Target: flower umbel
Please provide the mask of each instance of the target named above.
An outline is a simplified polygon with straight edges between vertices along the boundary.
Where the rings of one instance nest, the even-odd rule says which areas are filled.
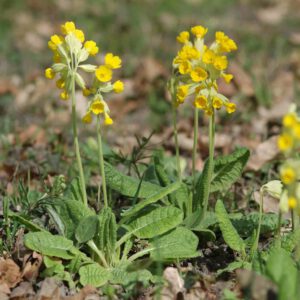
[[[208,30],[204,27],[199,25],[191,28],[191,34],[187,31],[181,32],[177,37],[177,41],[183,45],[176,56],[173,61],[174,74],[177,84],[177,94],[176,103],[173,103],[176,107],[184,102],[185,98],[189,95],[194,95],[194,104],[196,108],[203,110],[206,114],[211,115],[215,109],[220,109],[225,106],[227,113],[233,113],[236,108],[235,104],[230,102],[226,97],[218,92],[217,80],[220,78],[224,79],[226,83],[230,83],[234,75],[225,72],[228,66],[228,62],[226,53],[237,50],[236,43],[222,32],[216,32],[215,37],[215,41],[209,47],[204,43],[204,38]],[[193,35],[193,39],[189,38]]]

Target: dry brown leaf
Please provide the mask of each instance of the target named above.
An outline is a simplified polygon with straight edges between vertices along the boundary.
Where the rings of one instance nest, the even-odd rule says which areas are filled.
[[[42,283],[42,284],[37,296],[37,300],[60,300],[61,298],[60,294],[61,296],[60,288],[58,283],[55,279],[51,278],[46,278]]]
[[[79,292],[74,295],[70,296],[63,297],[62,299],[65,300],[100,300],[100,298],[98,294],[97,289],[91,286],[87,285],[88,286],[83,287]]]
[[[168,267],[164,270],[163,275],[163,277],[166,282],[166,284],[163,289],[161,293],[161,299],[164,300],[173,300],[178,299],[179,295],[181,294],[181,295],[185,292],[184,283],[183,279],[181,278],[177,269],[172,267]]]
[[[32,298],[35,294],[31,283],[27,282],[22,282],[19,286],[14,289],[13,290],[10,296],[10,299],[13,300],[25,300],[32,299],[31,296]]]
[[[255,153],[252,153],[246,167],[247,170],[255,171],[259,171],[264,164],[271,161],[276,158],[279,154],[280,153],[278,148],[277,143],[278,136],[272,136],[272,137],[268,139],[259,145],[257,147],[254,152]]]
[[[6,285],[10,288],[12,288],[16,286],[21,280],[21,275],[19,266],[11,259],[5,259],[1,258],[0,261],[0,285],[2,284]]]
[[[39,269],[42,263],[43,259],[41,255],[35,252],[31,253],[33,254],[28,254],[24,257],[22,274],[22,278],[24,278],[31,282],[36,280],[39,274]]]
[[[275,299],[277,288],[276,286],[271,280],[252,271],[244,269],[240,269],[236,271],[237,277],[239,283],[243,289],[250,289],[251,293],[251,299],[256,300],[260,300]],[[274,298],[271,295],[273,294]]]
[[[268,213],[278,213],[279,209],[279,200],[274,198],[271,196],[267,194],[265,194],[263,198],[263,212]],[[260,204],[260,193],[261,192],[257,191],[253,194],[255,202],[258,204]]]
[[[26,144],[31,143],[35,144],[37,146],[46,146],[47,142],[45,130],[41,128],[34,124],[31,124],[29,127],[23,130],[22,131],[19,135],[19,139],[22,144]]]

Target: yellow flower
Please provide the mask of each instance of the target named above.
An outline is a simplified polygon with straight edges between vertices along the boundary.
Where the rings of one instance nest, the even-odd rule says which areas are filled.
[[[233,78],[233,75],[231,74],[222,73],[221,75],[222,79],[223,77],[226,83],[230,83]]]
[[[189,41],[189,39],[190,35],[188,31],[183,31],[176,37],[178,38],[176,38],[178,42],[183,44]]]
[[[236,107],[235,103],[229,102],[227,103],[225,103],[227,113],[231,114],[232,113],[236,111]]]
[[[111,53],[107,53],[105,57],[105,65],[110,68],[112,69],[116,69],[121,67],[122,60],[121,60],[119,56],[115,56]]]
[[[290,209],[293,209],[297,207],[297,199],[294,197],[289,197],[288,200],[288,205]]]
[[[186,60],[186,61],[181,62],[178,69],[180,74],[187,74],[191,72],[192,67],[190,62]]]
[[[82,30],[76,29],[74,32],[75,35],[78,40],[82,43],[84,42],[85,38],[84,34]]]
[[[237,46],[235,42],[222,32],[218,31],[215,35],[216,41],[219,45],[220,49],[220,51],[225,52],[229,52],[237,50]]]
[[[213,64],[216,69],[221,71],[222,70],[226,69],[228,65],[227,57],[225,56],[216,56],[214,61]]]
[[[84,48],[87,50],[90,55],[94,56],[98,53],[99,49],[94,41],[90,40],[91,41],[86,41],[84,44]]]
[[[300,123],[298,123],[294,125],[293,128],[293,132],[294,136],[298,139],[300,139]]]
[[[61,78],[60,79],[56,81],[56,84],[57,88],[62,89],[64,89],[65,85],[65,81]]]
[[[213,98],[213,102],[212,104],[215,109],[220,109],[222,107],[223,103],[223,102],[220,98],[216,97]]]
[[[293,140],[291,136],[287,134],[286,135],[285,133],[280,135],[277,142],[278,146],[278,147],[281,151],[285,151],[291,149],[293,145]]]
[[[290,128],[294,126],[297,122],[297,118],[295,114],[296,113],[288,113],[290,114],[286,114],[283,119],[283,125],[286,127]]]
[[[179,60],[180,59],[184,61],[187,60],[195,59],[199,59],[200,57],[200,52],[194,47],[187,45],[186,45],[182,47],[182,48],[178,53]]]
[[[212,49],[207,49],[204,53],[202,59],[203,62],[207,64],[212,64],[214,62],[215,58],[216,55],[215,55],[214,51],[210,50]]]
[[[66,91],[62,91],[64,92],[61,92],[60,97],[62,100],[68,100],[69,99],[69,95]]]
[[[49,43],[48,41],[48,46],[51,50],[55,51],[57,49],[58,45],[62,44],[63,41],[63,37],[61,37],[57,35],[52,35],[54,36],[51,36]]]
[[[70,32],[74,32],[76,30],[76,26],[75,26],[74,22],[69,22],[71,21],[64,23],[66,24],[61,25],[61,30],[64,35],[66,35],[70,33]]]
[[[112,125],[113,123],[113,121],[108,114],[105,114],[104,124],[107,125]]]
[[[191,71],[190,75],[191,79],[195,82],[199,82],[204,80],[207,79],[208,75],[206,71],[202,68],[201,67],[197,67]]]
[[[91,90],[87,88],[84,88],[82,91],[83,96],[84,96],[88,97],[91,93]]]
[[[193,34],[198,38],[203,38],[206,34],[208,30],[208,29],[202,26],[198,25],[199,26],[195,26],[191,28],[191,30],[192,34]]]
[[[112,70],[108,67],[104,65],[101,65],[96,69],[95,74],[97,78],[100,82],[107,82],[111,80],[112,78]]]
[[[55,73],[52,68],[47,68],[45,71],[45,77],[49,79],[53,79],[55,77]]]
[[[294,182],[296,178],[296,174],[293,168],[289,167],[284,167],[281,171],[280,173],[282,182],[287,185],[288,185]]]
[[[118,80],[119,81],[116,81],[113,85],[114,92],[119,93],[123,92],[124,88],[124,85],[122,81]]]
[[[90,111],[89,111],[83,116],[82,120],[83,122],[88,124],[92,122],[92,115]]]
[[[177,90],[176,96],[177,100],[179,103],[183,103],[188,94],[189,88],[189,86],[187,85],[182,85],[178,87]]]
[[[197,108],[201,109],[205,109],[207,108],[208,100],[204,95],[200,95],[196,97],[194,101],[194,106]]]
[[[105,108],[103,101],[97,100],[93,102],[90,108],[92,112],[96,115],[98,115],[104,112],[104,108]]]

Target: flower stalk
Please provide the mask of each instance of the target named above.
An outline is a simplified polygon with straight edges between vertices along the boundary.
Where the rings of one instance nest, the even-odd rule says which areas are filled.
[[[74,145],[77,163],[79,174],[80,183],[83,194],[83,199],[84,205],[88,206],[85,181],[82,163],[80,152],[78,137],[77,128],[77,116],[76,111],[75,90],[75,73],[74,73],[71,80],[71,90],[72,110],[72,123],[73,133]]]
[[[209,154],[208,163],[207,182],[208,186],[205,190],[204,194],[202,212],[202,220],[205,219],[207,211],[211,185],[213,172],[214,166],[214,157],[215,137],[215,111],[213,111],[212,114],[209,119]]]
[[[198,122],[199,117],[198,108],[195,107],[194,110],[194,123],[193,127],[194,132],[193,137],[193,144],[192,163],[192,175],[193,179],[192,186],[193,194],[197,193],[196,192],[196,161],[198,141],[198,132],[199,120]]]
[[[106,208],[108,207],[107,190],[106,185],[106,181],[104,165],[103,152],[102,141],[101,132],[100,117],[98,114],[97,119],[97,133],[98,151],[98,156],[100,172],[102,180],[102,186],[104,201],[104,207]]]

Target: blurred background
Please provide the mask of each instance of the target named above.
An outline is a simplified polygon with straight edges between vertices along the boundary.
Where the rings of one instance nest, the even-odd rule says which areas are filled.
[[[229,116],[222,112],[218,116],[216,144],[218,153],[228,153],[237,146],[248,146],[253,152],[247,169],[257,172],[278,154],[274,137],[279,132],[281,119],[291,103],[299,101],[300,55],[300,0],[294,0],[128,0],[0,0],[0,148],[0,176],[3,188],[7,189],[6,183],[17,173],[30,169],[34,173],[45,172],[56,173],[62,170],[61,158],[67,159],[72,143],[69,104],[60,100],[54,82],[44,78],[44,69],[51,65],[52,55],[46,44],[50,36],[60,31],[60,24],[71,20],[85,32],[86,38],[95,40],[100,47],[101,54],[112,52],[123,57],[123,66],[116,76],[126,82],[124,94],[110,97],[109,103],[115,124],[106,131],[106,141],[116,150],[126,154],[131,152],[136,143],[135,135],[140,137],[148,136],[154,131],[151,142],[156,147],[164,147],[171,155],[174,151],[170,122],[171,110],[166,84],[171,71],[172,59],[180,47],[176,42],[177,33],[199,23],[209,28],[207,41],[213,41],[215,30],[222,30],[237,42],[239,49],[230,59],[230,71],[236,77],[230,85],[220,84],[221,91],[237,104],[238,112]],[[181,108],[178,124],[182,155],[190,156],[192,145],[192,113],[191,100]],[[207,120],[201,115],[199,144],[201,151],[197,166],[201,168],[207,155]],[[94,126],[81,124],[80,129],[82,142],[94,134]],[[78,91],[77,96],[79,117],[85,113],[86,100]],[[103,56],[99,55],[97,63],[101,63]]]

